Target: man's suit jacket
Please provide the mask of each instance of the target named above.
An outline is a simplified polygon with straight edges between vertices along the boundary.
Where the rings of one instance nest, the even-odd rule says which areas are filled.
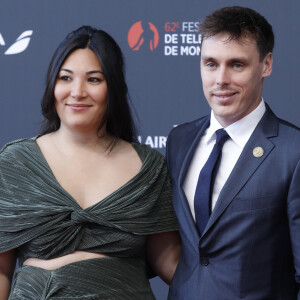
[[[233,300],[237,299],[260,300],[292,300],[300,299],[299,287],[300,279],[300,129],[277,118],[267,105],[266,112],[251,136],[222,190],[202,236],[199,235],[182,186],[195,149],[211,120],[209,116],[179,126],[173,129],[168,138],[167,151],[167,160],[172,180],[174,208],[179,222],[179,228],[183,246],[180,259],[170,287],[168,300]],[[264,152],[260,158],[252,154],[255,147],[261,147]]]

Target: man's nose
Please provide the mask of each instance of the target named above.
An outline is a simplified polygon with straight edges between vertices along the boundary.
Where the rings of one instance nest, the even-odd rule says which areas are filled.
[[[217,85],[219,85],[221,86],[230,84],[230,74],[229,70],[225,67],[220,67],[217,72],[217,76],[216,81]]]

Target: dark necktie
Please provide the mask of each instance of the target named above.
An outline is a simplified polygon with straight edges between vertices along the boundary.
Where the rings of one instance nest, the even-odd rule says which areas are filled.
[[[216,131],[216,142],[210,155],[208,159],[200,172],[197,185],[195,194],[194,203],[196,223],[199,230],[200,234],[202,234],[205,228],[209,218],[210,214],[211,198],[211,194],[213,187],[215,174],[216,174],[221,158],[222,152],[222,148],[225,142],[229,137],[227,133],[224,129],[220,129]]]

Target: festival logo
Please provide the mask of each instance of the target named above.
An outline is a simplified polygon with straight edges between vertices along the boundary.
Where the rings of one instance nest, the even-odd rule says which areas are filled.
[[[138,21],[132,25],[128,32],[128,43],[130,47],[133,51],[140,51],[138,50],[144,49],[149,50],[153,52],[157,47],[159,42],[159,34],[157,28],[150,22],[146,22]]]
[[[24,52],[27,48],[30,42],[33,31],[31,30],[27,30],[22,33],[10,47],[6,50],[4,54],[7,55],[20,54],[18,53]],[[0,46],[5,46],[6,44],[4,39],[1,33],[0,34]]]
[[[162,47],[160,49],[163,53],[164,56],[199,56],[201,48],[201,36],[199,33],[199,22],[189,21],[171,21],[164,22],[164,27],[159,28],[160,32],[159,34],[157,27],[150,22],[138,21],[131,26],[128,32],[128,44],[133,51],[146,50],[153,52],[156,48],[158,46],[159,38],[161,38]]]

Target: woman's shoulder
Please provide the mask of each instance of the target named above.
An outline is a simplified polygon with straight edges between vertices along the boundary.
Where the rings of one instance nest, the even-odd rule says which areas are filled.
[[[2,159],[8,157],[13,157],[21,155],[25,151],[32,151],[36,143],[35,140],[37,138],[33,137],[35,138],[25,138],[14,140],[5,144],[0,151],[0,159]]]
[[[135,143],[132,143],[133,147],[138,151],[143,152],[146,154],[151,155],[158,157],[164,158],[164,156],[157,150],[145,144],[137,143],[133,142]]]
[[[165,159],[165,158],[158,150],[154,149],[147,145],[139,143],[132,143],[132,145],[135,149],[143,161],[147,160],[154,161],[158,163],[164,163]]]

